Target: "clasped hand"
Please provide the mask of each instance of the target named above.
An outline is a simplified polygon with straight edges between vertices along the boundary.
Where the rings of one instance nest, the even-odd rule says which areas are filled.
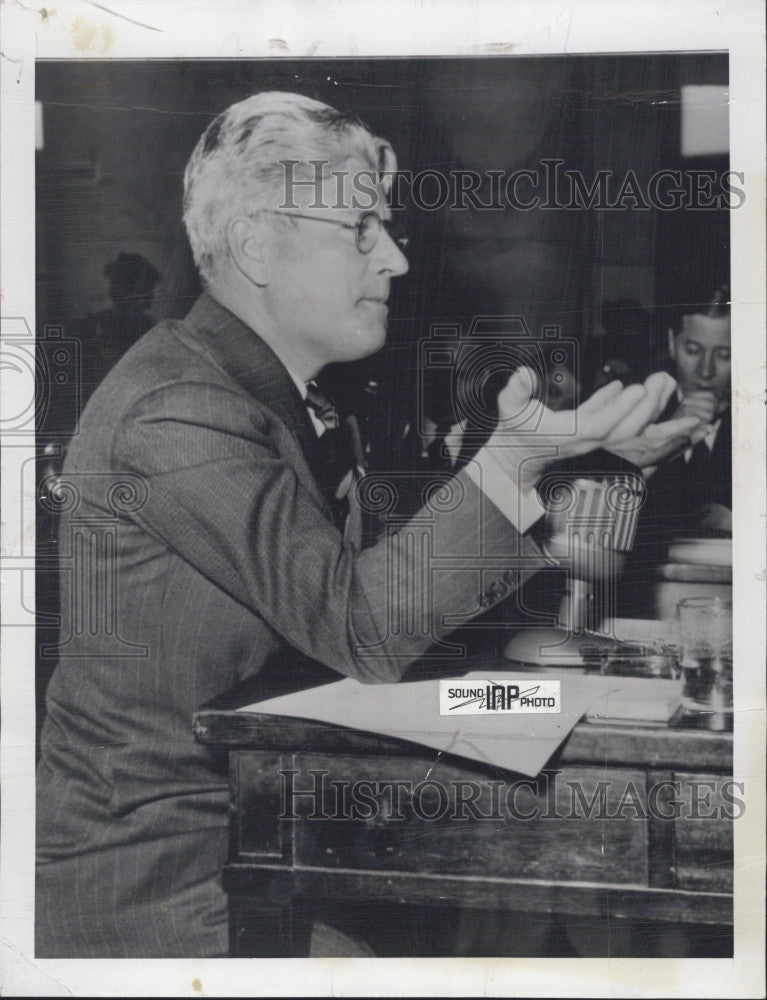
[[[682,415],[660,424],[656,423],[676,387],[676,382],[668,373],[658,372],[650,375],[643,385],[636,384],[625,387],[618,380],[601,388],[575,410],[554,412],[535,399],[539,381],[530,368],[518,369],[498,396],[499,422],[487,445],[494,448],[494,455],[524,492],[534,488],[544,471],[556,462],[602,448],[622,457],[648,472],[661,462],[683,451],[694,443],[700,432],[701,421],[696,415]]]

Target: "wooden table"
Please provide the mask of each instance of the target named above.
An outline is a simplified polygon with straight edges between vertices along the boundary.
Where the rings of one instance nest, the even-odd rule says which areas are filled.
[[[732,789],[732,735],[688,729],[580,723],[536,780],[437,752],[420,745],[320,723],[209,707],[198,711],[193,724],[198,741],[230,752],[230,855],[222,879],[230,900],[230,947],[232,956],[298,956],[307,954],[309,928],[321,902],[450,906],[582,917],[604,917],[708,925],[732,924],[732,817],[738,815],[737,788]]]

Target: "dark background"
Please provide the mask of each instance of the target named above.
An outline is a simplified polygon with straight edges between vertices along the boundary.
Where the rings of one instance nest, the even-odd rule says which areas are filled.
[[[706,165],[725,170],[727,157],[683,163],[679,152],[680,88],[684,83],[727,84],[727,54],[456,59],[38,62],[36,98],[43,104],[44,146],[37,155],[38,324],[67,323],[109,305],[104,267],[120,250],[144,254],[164,276],[155,296],[155,318],[185,314],[198,288],[181,221],[182,170],[200,134],[218,111],[260,89],[291,89],[357,113],[377,133],[391,140],[403,169],[517,169],[537,166],[542,158],[557,156],[589,178],[600,168],[622,176],[630,168],[643,183],[658,169]],[[475,310],[520,312],[528,318],[556,313],[567,330],[580,337],[599,332],[598,309],[601,298],[637,297],[645,308],[654,306],[681,247],[699,248],[700,227],[719,227],[719,245],[726,233],[726,213],[617,211],[454,212],[411,211],[407,220],[413,236],[413,268],[400,282],[392,314],[392,341],[420,335],[425,321],[471,317]]]

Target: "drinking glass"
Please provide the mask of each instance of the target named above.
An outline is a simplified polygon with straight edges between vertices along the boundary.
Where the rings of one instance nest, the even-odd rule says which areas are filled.
[[[680,662],[683,684],[683,705],[686,711],[698,713],[732,713],[733,706],[732,641],[732,608],[715,597],[690,597],[679,602],[677,607],[680,647]]]

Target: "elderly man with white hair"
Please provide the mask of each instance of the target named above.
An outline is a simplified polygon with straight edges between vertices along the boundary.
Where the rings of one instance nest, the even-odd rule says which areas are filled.
[[[227,954],[227,907],[219,876],[226,857],[228,795],[224,760],[192,739],[191,720],[196,707],[260,672],[266,661],[288,664],[298,654],[363,682],[394,682],[434,642],[447,634],[445,619],[467,619],[506,597],[519,583],[538,550],[523,534],[540,513],[534,486],[556,454],[566,458],[604,445],[642,455],[658,441],[652,426],[674,387],[669,376],[643,386],[608,385],[572,414],[553,413],[534,400],[535,379],[527,368],[515,373],[499,396],[499,427],[469,465],[447,482],[455,503],[426,503],[434,557],[456,556],[430,568],[428,552],[409,546],[407,526],[364,548],[360,544],[354,480],[364,473],[358,448],[345,498],[328,476],[326,441],[337,418],[313,381],[330,363],[355,361],[379,350],[385,342],[390,284],[409,267],[391,233],[387,192],[396,163],[391,147],[353,118],[295,93],[260,93],[229,108],[209,125],[193,153],[185,174],[184,219],[205,290],[184,320],[157,324],[125,355],[92,396],[68,454],[62,482],[77,494],[77,507],[63,511],[60,538],[81,556],[61,578],[62,625],[59,662],[49,688],[38,780],[38,875],[36,921],[38,957],[195,957]],[[392,628],[415,614],[429,623],[426,629]],[[505,566],[484,572],[479,555],[489,552]],[[518,418],[537,424],[537,433],[514,433]],[[694,421],[683,417],[669,429],[684,434]],[[414,585],[429,576],[428,592]]]

